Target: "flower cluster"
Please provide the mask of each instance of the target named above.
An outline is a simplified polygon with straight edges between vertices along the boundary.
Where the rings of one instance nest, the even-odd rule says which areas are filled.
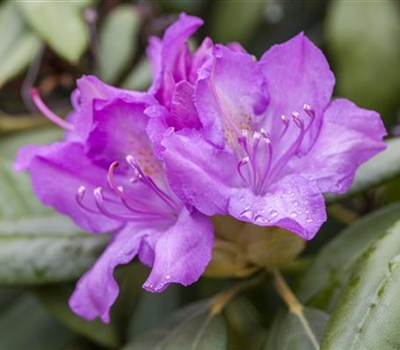
[[[130,262],[135,256],[152,270],[143,287],[150,292],[162,292],[170,283],[191,284],[201,276],[210,260],[213,243],[213,227],[209,217],[216,215],[229,215],[239,220],[262,226],[276,226],[293,232],[305,239],[312,239],[326,218],[323,192],[343,193],[348,189],[358,166],[385,148],[382,140],[385,130],[377,112],[362,109],[345,99],[331,100],[334,83],[334,77],[322,52],[301,33],[284,44],[272,46],[258,61],[238,44],[216,45],[207,37],[193,53],[189,48],[187,40],[203,22],[198,18],[181,14],[179,20],[167,29],[162,39],[152,37],[147,50],[154,74],[151,87],[145,92],[128,91],[108,86],[92,76],[80,78],[71,99],[74,108],[66,120],[61,120],[44,105],[36,91],[31,94],[38,107],[45,115],[66,130],[64,141],[45,146],[27,146],[20,151],[16,163],[17,170],[29,169],[35,192],[42,202],[69,216],[81,227],[94,233],[112,232],[110,243],[93,267],[80,279],[69,303],[74,312],[89,320],[100,316],[104,322],[109,322],[109,309],[118,296],[118,286],[112,274],[116,266]]]

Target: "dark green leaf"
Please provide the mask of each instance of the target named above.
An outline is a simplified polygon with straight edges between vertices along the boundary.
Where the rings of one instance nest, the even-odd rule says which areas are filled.
[[[328,12],[327,31],[327,40],[335,65],[335,73],[337,77],[337,91],[339,95],[350,99],[361,106],[381,112],[387,121],[394,117],[399,102],[400,76],[399,64],[400,60],[400,9],[397,1],[331,1]]]
[[[138,34],[140,27],[140,19],[139,14],[135,7],[131,5],[119,5],[107,16],[103,25],[100,31],[100,41],[98,62],[99,64],[99,73],[101,78],[108,83],[114,83],[116,80],[133,59],[137,49]]]
[[[101,345],[111,348],[118,348],[118,337],[111,325],[102,323],[101,320],[87,321],[72,313],[72,312],[68,306],[68,300],[73,291],[74,287],[70,285],[55,285],[53,286],[48,286],[35,288],[32,290],[36,295],[40,301],[49,311],[54,317],[68,327],[73,331],[90,339]]]
[[[347,228],[334,239],[322,248],[315,259],[302,280],[299,288],[297,294],[302,301],[331,311],[342,289],[347,283],[357,260],[375,239],[398,220],[400,219],[400,203],[396,203],[377,211],[359,220]]]
[[[36,35],[28,30],[16,8],[15,4],[9,2],[5,2],[0,7],[0,33],[4,33],[0,37],[0,87],[6,83],[9,80],[23,71],[39,51],[41,45],[40,41]]]
[[[51,48],[64,58],[72,63],[76,64],[84,52],[88,44],[88,30],[84,21],[81,9],[72,2],[62,1],[64,2],[47,2],[25,1],[17,3],[19,9],[25,19],[33,29],[43,40],[49,44]]]
[[[337,350],[368,349],[400,349],[400,334],[399,330],[400,318],[400,304],[399,300],[400,280],[400,220],[395,225],[376,241],[361,257],[349,283],[341,296],[329,322],[321,344],[321,349]]]
[[[266,3],[266,1],[221,1],[215,3],[211,20],[211,28],[213,35],[213,39],[217,42],[222,42],[224,43],[234,41],[243,42],[251,36],[259,23],[261,22],[263,13]]]
[[[227,346],[227,341],[226,328],[222,314],[212,315],[210,312],[211,301],[206,301],[191,305],[175,313],[159,328],[135,340],[122,349],[125,350],[175,350],[179,349],[202,350],[225,350]]]
[[[3,309],[0,318],[0,349],[9,350],[39,350],[50,349],[54,350],[61,349],[65,349],[66,345],[71,342],[74,336],[68,329],[49,316],[46,312],[32,296],[28,295],[24,295],[11,304],[5,309]]]
[[[77,278],[92,265],[96,258],[107,242],[108,237],[104,235],[92,235],[82,232],[68,219],[43,206],[36,198],[32,191],[29,176],[24,173],[15,173],[12,168],[12,160],[15,149],[29,139],[32,140],[39,139],[44,141],[46,137],[50,139],[54,138],[54,132],[48,133],[28,133],[21,136],[8,138],[0,143],[0,186],[1,190],[0,199],[0,284],[7,285],[18,285],[39,284],[60,281],[73,280]]]
[[[261,325],[260,318],[257,312],[247,299],[243,298],[236,298],[225,308],[223,313],[225,317],[228,328],[228,350],[237,350],[246,349],[257,350],[261,349],[266,337],[266,329]]]
[[[302,312],[304,319],[302,320],[296,315],[290,312],[278,315],[278,316],[272,325],[268,335],[267,341],[263,350],[303,350],[314,349],[318,350],[318,344],[321,339],[329,318],[329,315],[319,310],[305,307]]]
[[[123,82],[122,85],[123,88],[133,90],[138,90],[142,91],[147,89],[150,86],[152,78],[152,71],[150,63],[147,58],[142,58],[135,66],[133,70],[131,71]]]
[[[369,189],[385,183],[399,176],[400,174],[400,138],[394,138],[387,140],[387,149],[364,164],[357,170],[353,185],[347,193],[343,195],[330,195],[326,196],[328,202],[333,202],[364,192]]]

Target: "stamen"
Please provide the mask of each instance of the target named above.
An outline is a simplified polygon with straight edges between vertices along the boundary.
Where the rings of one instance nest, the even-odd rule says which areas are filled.
[[[179,208],[177,204],[170,196],[157,186],[153,180],[148,176],[144,173],[140,166],[134,159],[131,155],[127,155],[126,158],[127,163],[135,170],[138,172],[138,177],[142,182],[150,187],[158,196],[161,199],[175,211],[179,210]]]
[[[303,109],[307,114],[310,118],[314,118],[315,116],[315,112],[308,104],[304,104],[303,107]]]
[[[84,186],[80,186],[77,191],[76,198],[77,202],[81,208],[93,214],[95,214],[99,215],[102,214],[86,206],[83,202],[86,192],[86,188]]]
[[[281,115],[281,119],[284,125],[284,128],[281,133],[279,137],[279,139],[282,139],[283,137],[286,133],[289,127],[290,123],[290,122],[286,116],[285,115]]]
[[[74,130],[74,126],[70,123],[67,122],[61,118],[49,109],[42,100],[37,89],[32,87],[31,92],[31,96],[33,101],[36,106],[43,114],[46,117],[55,124],[66,130],[70,131]]]
[[[243,174],[242,168],[249,163],[249,157],[243,157],[238,163],[237,169],[240,176],[245,183],[249,186],[249,183],[247,179],[246,178],[245,174]]]

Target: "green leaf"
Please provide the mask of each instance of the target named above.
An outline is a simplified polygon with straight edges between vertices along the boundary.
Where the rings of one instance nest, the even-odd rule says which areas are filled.
[[[393,138],[386,141],[387,143],[387,149],[364,164],[357,170],[353,185],[347,193],[343,195],[330,195],[326,196],[327,201],[330,203],[364,192],[369,189],[380,185],[390,181],[400,175],[400,138]]]
[[[260,318],[257,312],[247,299],[243,298],[236,298],[226,306],[223,312],[228,328],[228,350],[234,350],[247,349],[256,350],[261,349],[266,337],[266,331],[262,325],[261,326]]]
[[[368,349],[400,349],[400,333],[398,329],[400,322],[400,304],[399,300],[400,280],[400,220],[395,225],[379,238],[361,257],[357,268],[354,272],[350,281],[343,293],[331,317],[322,341],[321,349],[337,350]]]
[[[103,323],[99,320],[87,321],[76,315],[72,312],[68,306],[68,300],[72,293],[74,288],[72,285],[55,285],[53,286],[37,287],[32,290],[42,303],[54,317],[75,332],[88,338],[101,345],[111,348],[117,348],[119,344],[118,336],[112,325]]]
[[[387,121],[392,120],[398,107],[398,101],[400,86],[400,71],[399,67],[400,55],[400,13],[397,1],[331,1],[328,13],[326,32],[328,43],[335,67],[334,71],[337,77],[337,91],[339,95],[350,99],[363,107],[377,110],[382,113]]]
[[[215,3],[210,23],[214,41],[224,43],[232,41],[245,42],[253,33],[262,20],[263,11],[267,1],[221,1]]]
[[[107,16],[100,31],[99,60],[99,69],[100,77],[105,81],[109,83],[114,83],[120,76],[132,60],[137,50],[138,35],[140,28],[140,17],[138,12],[134,6],[130,5],[119,5]]]
[[[47,313],[31,295],[25,294],[7,307],[3,309],[0,315],[0,349],[19,350],[37,350],[50,349],[55,350],[60,349],[65,349],[68,343],[70,343],[74,336],[71,332],[62,325],[47,314]]]
[[[203,350],[225,350],[227,346],[227,341],[226,328],[222,314],[214,315],[210,313],[211,302],[209,301],[196,303],[176,312],[159,328],[135,340],[124,347],[123,350],[173,350],[180,349]]]
[[[26,20],[33,29],[43,40],[49,44],[51,48],[61,56],[72,63],[76,64],[86,49],[88,44],[88,32],[80,8],[76,6],[73,2],[43,2],[25,1],[16,3],[20,11]]]
[[[298,316],[290,312],[278,315],[276,319],[272,325],[268,335],[267,341],[263,349],[266,350],[297,350],[314,349],[318,350],[317,343],[319,343],[321,339],[329,318],[329,315],[319,310],[305,307],[302,311],[304,320],[300,320]]]
[[[150,63],[146,57],[144,57],[138,61],[134,68],[128,75],[122,84],[122,88],[127,89],[144,91],[150,86],[152,78],[152,71]]]
[[[323,247],[318,254],[302,280],[296,293],[300,299],[304,302],[324,309],[331,310],[335,304],[343,287],[347,284],[354,267],[357,260],[377,237],[396,222],[400,217],[400,203],[395,203],[362,218],[341,232],[338,236]]]
[[[44,141],[45,136],[53,139],[54,133],[28,133],[21,136],[7,138],[0,143],[0,186],[1,190],[0,201],[0,284],[7,285],[23,285],[38,284],[61,281],[74,280],[90,267],[107,242],[108,237],[104,235],[92,235],[82,232],[68,219],[43,206],[36,198],[32,191],[29,176],[25,173],[16,173],[12,168],[12,159],[15,149],[29,139],[33,140],[39,137]]]
[[[23,71],[37,54],[39,52],[41,44],[37,36],[29,31],[17,10],[15,4],[9,2],[5,2],[0,7],[0,33],[7,33],[7,35],[0,35],[0,88],[8,81]]]

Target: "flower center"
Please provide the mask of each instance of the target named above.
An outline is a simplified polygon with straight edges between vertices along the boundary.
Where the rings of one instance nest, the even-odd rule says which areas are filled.
[[[155,183],[151,177],[145,174],[143,170],[133,157],[128,154],[126,161],[134,173],[134,177],[128,180],[132,186],[137,187],[133,190],[137,190],[140,185],[140,192],[136,191],[125,191],[124,187],[117,184],[115,178],[114,173],[119,164],[118,161],[113,162],[109,168],[107,180],[109,186],[112,191],[111,195],[105,195],[102,187],[98,187],[94,189],[93,194],[95,208],[92,208],[83,202],[86,193],[86,189],[83,185],[79,187],[76,198],[79,205],[87,211],[96,214],[101,214],[113,219],[121,221],[125,221],[145,222],[150,220],[155,221],[163,221],[176,218],[181,208],[180,204],[172,193],[168,193]]]
[[[251,132],[243,129],[237,139],[239,150],[238,154],[240,159],[237,165],[237,169],[240,176],[245,185],[253,190],[255,194],[264,194],[270,184],[273,183],[280,171],[297,152],[303,140],[313,121],[315,114],[310,105],[304,104],[303,109],[303,113],[293,112],[289,118],[284,115],[281,116],[282,127],[279,135],[274,137],[262,128],[258,131]],[[305,114],[308,118],[305,122],[304,118]]]

